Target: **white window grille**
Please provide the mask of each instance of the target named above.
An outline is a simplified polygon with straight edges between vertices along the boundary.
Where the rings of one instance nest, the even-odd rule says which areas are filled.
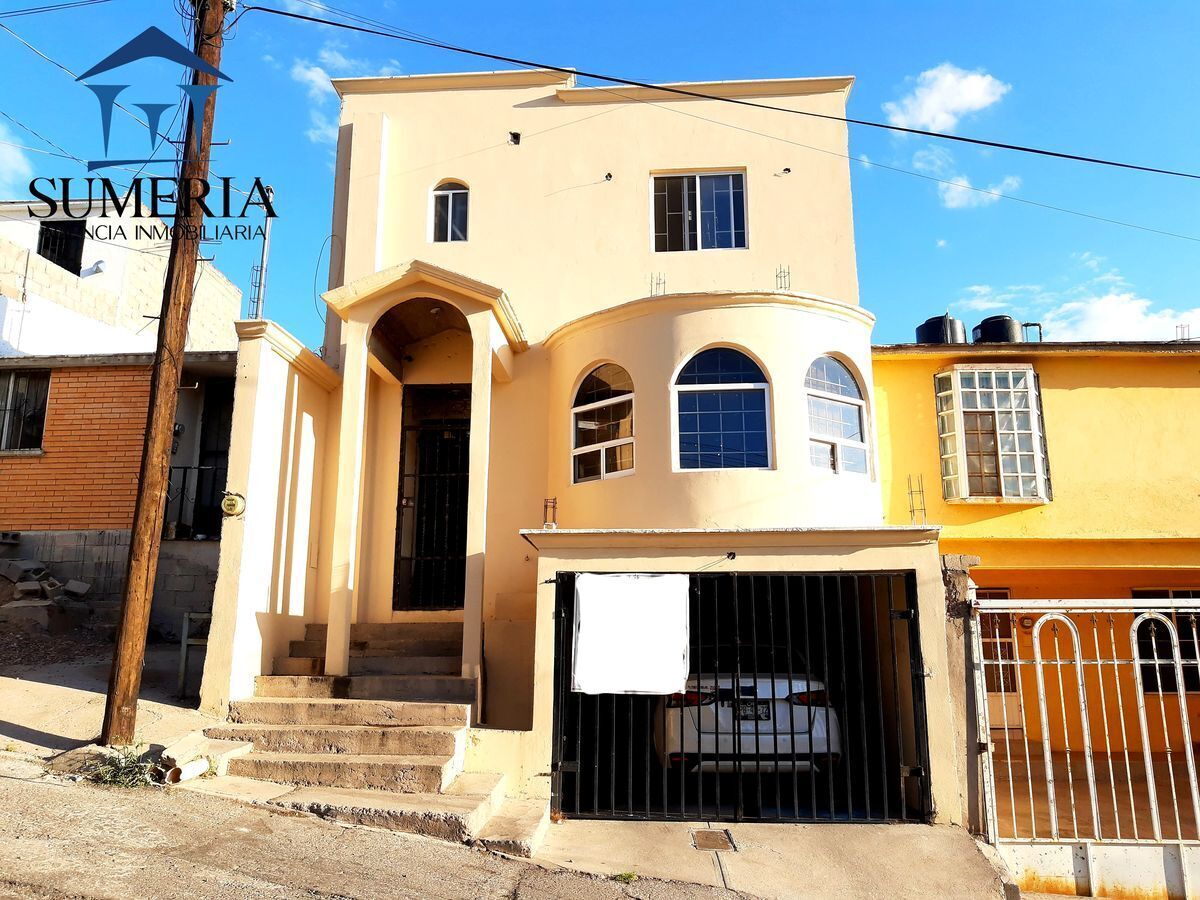
[[[1037,377],[1031,366],[1005,367],[962,365],[940,372],[935,379],[936,405],[943,494],[948,501],[984,498],[1034,502],[1052,499]]]

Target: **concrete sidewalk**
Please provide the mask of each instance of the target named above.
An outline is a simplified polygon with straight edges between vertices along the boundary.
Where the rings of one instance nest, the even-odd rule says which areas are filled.
[[[112,651],[111,644],[97,644],[95,654],[89,658],[40,666],[8,666],[0,677],[0,750],[44,759],[95,741],[101,730]],[[154,644],[148,648],[138,708],[136,740],[150,749],[166,747],[193,731],[216,723],[191,707],[196,701],[180,701],[173,696],[178,675],[179,647]],[[203,654],[197,654],[192,666],[192,684],[196,681]]]
[[[1001,898],[1004,894],[999,874],[963,829],[944,826],[904,825],[814,825],[636,822],[571,820],[553,824],[534,861],[604,875],[623,873],[728,889],[771,898]],[[731,851],[696,850],[692,833],[704,829],[727,829],[736,848]]]

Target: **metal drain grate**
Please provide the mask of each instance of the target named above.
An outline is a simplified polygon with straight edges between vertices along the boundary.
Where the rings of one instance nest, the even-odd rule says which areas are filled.
[[[698,850],[707,851],[737,851],[732,838],[728,830],[710,830],[694,830],[692,834],[694,847]]]

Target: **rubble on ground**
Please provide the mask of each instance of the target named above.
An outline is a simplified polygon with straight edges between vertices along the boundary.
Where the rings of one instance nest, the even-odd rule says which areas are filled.
[[[56,578],[42,561],[30,558],[0,558],[0,625],[28,632],[62,633],[81,625],[89,627],[99,611],[97,604],[89,604],[83,599],[91,589],[90,583],[74,579],[68,580],[65,584]],[[18,546],[19,533],[0,531],[0,545]],[[97,630],[104,630],[105,624],[96,621]]]

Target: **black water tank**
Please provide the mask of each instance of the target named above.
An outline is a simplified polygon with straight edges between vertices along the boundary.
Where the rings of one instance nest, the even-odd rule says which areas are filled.
[[[1022,333],[1020,323],[1011,316],[1003,315],[986,317],[979,325],[975,326],[972,333],[973,341],[977,343],[1016,343],[1022,341]]]
[[[959,320],[945,313],[945,315],[931,317],[916,328],[916,343],[921,344],[966,344],[965,325]]]

